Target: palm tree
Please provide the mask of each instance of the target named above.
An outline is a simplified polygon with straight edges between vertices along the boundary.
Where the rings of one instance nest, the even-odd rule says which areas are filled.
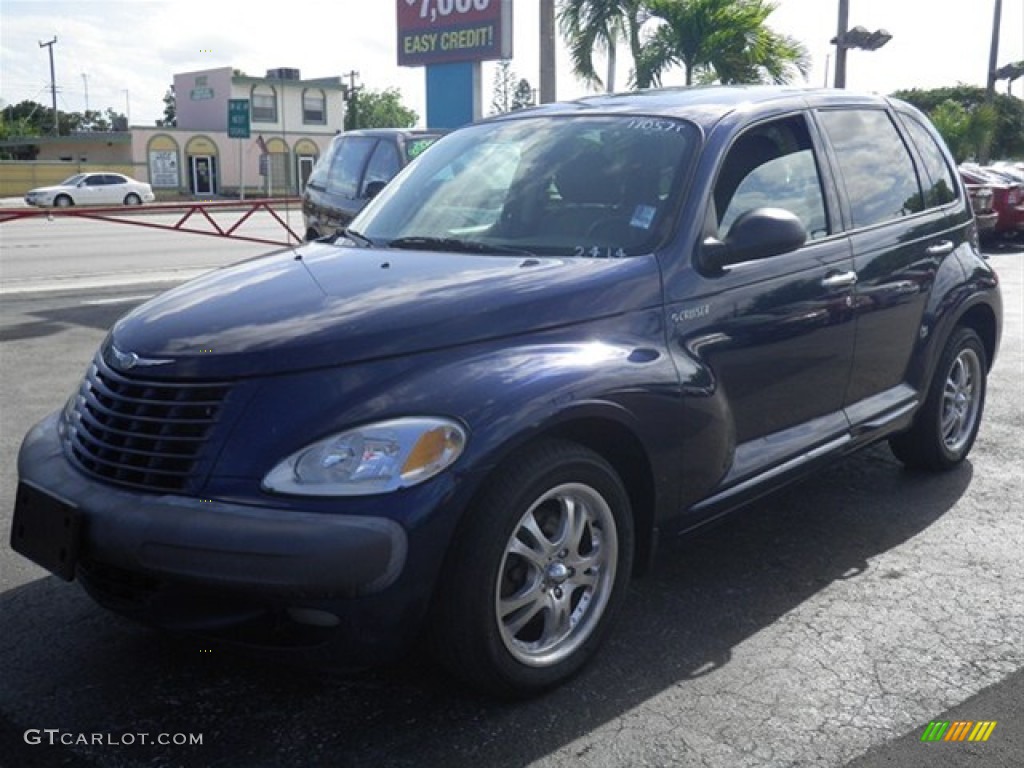
[[[811,61],[805,46],[791,37],[774,32],[764,24],[777,6],[768,0],[648,0],[646,6],[651,15],[662,22],[652,36],[642,47],[638,65],[652,84],[660,83],[662,73],[671,66],[682,65],[687,85],[692,85],[695,79],[700,82],[785,84],[792,81],[796,75],[806,76]]]
[[[560,27],[569,47],[574,73],[588,84],[602,86],[606,84],[609,91],[614,90],[614,70],[616,63],[616,44],[623,40],[628,43],[635,65],[641,53],[640,27],[649,16],[644,0],[562,0],[558,13]],[[607,81],[603,83],[595,68],[593,57],[595,50],[605,52],[608,57]],[[650,82],[640,82],[635,73],[638,68],[634,65],[634,79],[639,87],[647,87]]]

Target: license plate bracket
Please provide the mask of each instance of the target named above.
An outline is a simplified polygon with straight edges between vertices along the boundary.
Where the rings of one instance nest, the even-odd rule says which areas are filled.
[[[18,486],[11,530],[11,545],[13,549],[66,581],[74,580],[80,546],[83,516],[75,506],[65,501],[22,481]]]

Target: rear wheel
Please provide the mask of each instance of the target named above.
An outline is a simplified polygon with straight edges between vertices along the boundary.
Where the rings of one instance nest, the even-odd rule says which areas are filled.
[[[54,201],[54,206],[61,208],[66,208],[72,206],[73,202],[71,198],[67,195],[58,195]]]
[[[613,468],[601,456],[575,443],[545,440],[499,468],[477,502],[466,512],[466,522],[456,538],[439,586],[431,629],[437,656],[451,671],[479,689],[501,695],[525,695],[558,684],[579,670],[601,643],[624,592],[632,566],[633,528],[628,496]]]
[[[891,449],[898,459],[910,468],[932,470],[948,470],[965,459],[974,443],[980,424],[984,407],[987,379],[987,356],[980,338],[973,329],[958,326],[948,341],[932,381],[927,398],[909,431],[890,439]]]
[[[142,203],[140,196],[134,193],[129,193],[124,199],[124,205],[128,206],[132,206],[141,205]]]

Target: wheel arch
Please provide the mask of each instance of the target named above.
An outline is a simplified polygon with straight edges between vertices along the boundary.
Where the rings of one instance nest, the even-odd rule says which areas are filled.
[[[989,305],[983,303],[979,303],[970,307],[958,320],[957,325],[971,328],[977,333],[981,340],[985,350],[988,370],[992,368],[998,344],[998,326],[995,313]]]
[[[634,526],[634,558],[633,575],[640,576],[647,572],[652,563],[656,548],[658,511],[661,501],[656,484],[654,463],[640,435],[622,420],[626,413],[617,407],[611,408],[613,415],[607,409],[592,405],[577,412],[562,413],[556,419],[506,442],[499,456],[495,458],[488,475],[497,470],[504,461],[537,443],[549,439],[563,440],[579,444],[595,452],[611,465],[621,479],[629,496]]]
[[[567,421],[553,425],[542,437],[563,439],[578,443],[592,450],[609,462],[621,479],[629,496],[633,517],[635,542],[634,561],[634,575],[643,575],[651,565],[655,549],[656,525],[656,489],[652,464],[643,443],[636,434],[621,422],[605,418],[586,418]]]

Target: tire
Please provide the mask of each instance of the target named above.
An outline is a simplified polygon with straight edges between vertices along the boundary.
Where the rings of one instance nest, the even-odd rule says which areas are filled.
[[[435,655],[451,672],[479,690],[505,698],[533,694],[560,683],[578,671],[599,646],[625,593],[633,558],[633,522],[628,496],[615,470],[596,453],[575,443],[547,440],[534,445],[499,467],[469,510],[451,548],[438,586],[430,628]]]
[[[925,404],[918,413],[910,430],[890,439],[890,447],[896,457],[908,468],[935,471],[950,470],[965,459],[973,446],[980,424],[985,402],[988,364],[984,346],[975,330],[965,327],[957,327],[949,338],[931,383]]]
[[[54,205],[59,208],[65,208],[73,206],[73,200],[67,195],[62,195],[57,196],[54,201]]]
[[[140,196],[134,193],[129,193],[124,199],[124,205],[129,206],[135,206],[143,204]]]

